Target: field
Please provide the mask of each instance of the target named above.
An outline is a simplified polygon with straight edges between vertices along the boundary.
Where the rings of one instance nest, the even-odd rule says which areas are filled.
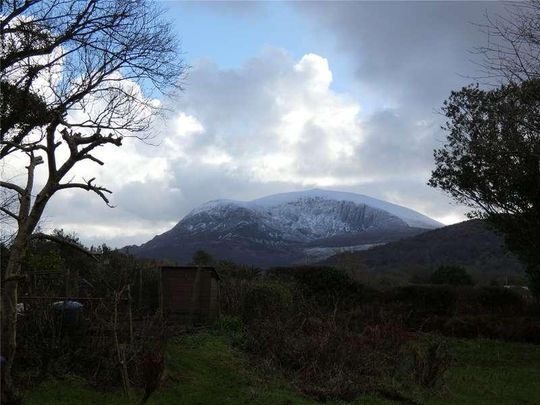
[[[279,375],[267,373],[266,369],[256,365],[242,353],[234,349],[220,332],[202,332],[173,340],[168,345],[166,359],[166,369],[161,389],[150,397],[149,404],[309,404],[314,400],[305,397]],[[436,392],[422,392],[416,394],[414,400],[421,404],[540,404],[540,346],[527,344],[478,339],[472,340],[450,339],[450,346],[454,359],[451,367],[445,378],[444,388]],[[123,404],[138,403],[136,399],[129,401],[124,398],[121,392],[98,392],[84,385],[84,381],[69,377],[61,381],[49,381],[25,392],[25,403],[38,405],[57,404]],[[371,396],[357,398],[356,404],[392,404],[399,403],[387,399]],[[143,393],[135,392],[133,397],[139,398]]]

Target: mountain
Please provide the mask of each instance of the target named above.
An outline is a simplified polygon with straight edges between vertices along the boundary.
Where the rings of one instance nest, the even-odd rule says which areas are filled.
[[[425,232],[421,234],[399,240],[361,252],[354,252],[335,255],[323,261],[324,264],[364,269],[371,273],[383,274],[389,272],[400,274],[407,279],[413,276],[425,277],[441,265],[456,265],[463,266],[479,280],[488,282],[498,277],[503,281],[508,277],[522,277],[525,271],[519,260],[505,249],[503,237],[495,232],[482,220],[471,220]]]
[[[139,246],[129,246],[124,249],[137,256],[161,259],[169,259],[184,263],[189,262],[197,249],[204,249],[218,259],[232,260],[239,263],[264,267],[319,260],[340,251],[360,250],[439,227],[440,223],[413,210],[366,196],[358,194],[316,189],[307,191],[278,194],[250,201],[217,200],[208,202],[193,210],[170,230]]]

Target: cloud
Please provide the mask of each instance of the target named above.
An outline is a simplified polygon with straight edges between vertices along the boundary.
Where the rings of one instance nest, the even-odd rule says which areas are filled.
[[[94,173],[100,182],[113,190],[112,202],[117,208],[106,208],[98,197],[79,191],[57,194],[47,209],[45,227],[60,227],[76,232],[88,243],[106,242],[119,246],[130,243],[140,243],[169,228],[197,205],[215,198],[252,199],[267,194],[316,187],[332,188],[364,193],[402,204],[442,219],[451,214],[446,205],[448,199],[425,185],[431,166],[431,152],[437,130],[432,116],[421,120],[403,113],[401,109],[384,109],[364,113],[361,101],[332,88],[333,75],[330,62],[321,55],[310,53],[296,59],[284,50],[268,48],[237,69],[223,69],[210,60],[201,60],[194,64],[185,93],[167,106],[173,111],[170,118],[154,125],[156,147],[128,139],[121,148],[102,148],[98,157],[107,163],[103,168],[84,166],[78,174]]]
[[[470,50],[488,40],[477,24],[485,23],[485,13],[492,15],[506,12],[502,2],[384,2],[300,2],[295,4],[296,8],[310,20],[316,34],[332,38],[335,47],[353,61],[358,83],[369,98],[378,99],[381,104],[390,103],[395,107],[434,110],[447,96],[449,91],[471,81],[471,77],[479,73]]]
[[[332,74],[327,60],[319,55],[307,54],[298,61],[282,50],[268,49],[262,55],[249,61],[242,68],[233,70],[222,70],[216,65],[204,60],[194,67],[185,96],[175,107],[202,125],[200,131],[184,141],[185,160],[206,159],[215,163],[228,163],[227,170],[242,171],[244,177],[263,182],[284,181],[299,184],[305,183],[318,184],[319,180],[332,175],[339,167],[355,161],[354,150],[361,142],[362,136],[358,103],[344,95],[331,90]]]

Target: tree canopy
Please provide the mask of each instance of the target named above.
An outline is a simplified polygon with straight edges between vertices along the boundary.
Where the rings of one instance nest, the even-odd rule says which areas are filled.
[[[469,216],[484,218],[505,234],[508,247],[526,263],[532,287],[536,292],[540,292],[540,79],[533,79],[518,83],[511,83],[492,90],[484,90],[474,85],[453,92],[444,104],[443,110],[448,120],[446,124],[447,141],[443,147],[435,151],[435,167],[429,182],[431,186],[441,188],[460,202],[474,208]]]

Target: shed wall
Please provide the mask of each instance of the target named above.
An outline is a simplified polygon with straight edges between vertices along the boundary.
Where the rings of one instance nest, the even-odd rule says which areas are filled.
[[[195,268],[169,267],[162,269],[162,305],[163,313],[167,318],[190,323],[204,323],[214,321],[217,317],[219,312],[218,301],[218,281],[214,270],[205,268],[199,269]]]

